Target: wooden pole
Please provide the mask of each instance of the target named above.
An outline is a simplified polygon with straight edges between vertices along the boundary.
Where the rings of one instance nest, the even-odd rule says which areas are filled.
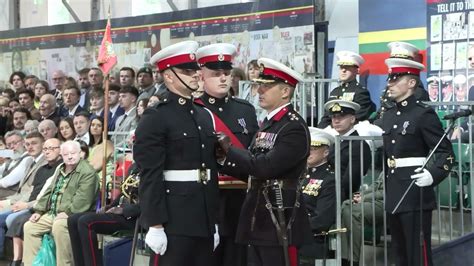
[[[102,166],[101,187],[101,207],[104,207],[106,204],[106,191],[107,193],[106,186],[106,178],[107,174],[106,171],[107,163],[107,159],[108,141],[107,143],[108,137],[108,131],[109,109],[109,102],[108,98],[109,90],[109,74],[107,74],[105,79],[104,102],[104,126],[102,139],[102,143],[104,147],[103,150]]]

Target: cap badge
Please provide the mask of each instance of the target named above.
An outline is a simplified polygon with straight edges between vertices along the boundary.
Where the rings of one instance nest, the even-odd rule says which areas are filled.
[[[195,60],[195,54],[194,53],[190,53],[189,56],[191,60]]]
[[[259,67],[259,72],[262,73],[263,73],[265,68],[263,64],[262,63]]]
[[[334,112],[340,112],[342,110],[341,106],[337,103],[336,103],[331,107],[331,111]]]
[[[220,61],[224,61],[225,58],[223,54],[219,54],[218,56],[218,60]]]

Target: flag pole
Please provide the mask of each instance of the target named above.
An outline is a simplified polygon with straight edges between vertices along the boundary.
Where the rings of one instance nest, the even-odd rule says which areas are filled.
[[[103,150],[102,166],[101,187],[101,205],[102,207],[106,205],[106,191],[107,193],[106,184],[106,179],[107,175],[106,171],[107,167],[107,162],[108,140],[108,131],[109,109],[109,102],[108,98],[109,90],[109,74],[107,74],[105,78],[104,99],[104,120],[103,131],[102,142],[104,147]]]

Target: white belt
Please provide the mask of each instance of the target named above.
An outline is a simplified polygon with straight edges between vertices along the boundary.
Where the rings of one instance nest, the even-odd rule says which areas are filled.
[[[425,157],[408,157],[406,158],[401,158],[395,159],[391,158],[387,159],[387,164],[389,168],[397,168],[408,167],[421,166],[425,163],[426,159]]]
[[[163,171],[164,176],[164,180],[167,181],[185,182],[192,181],[197,182],[206,181],[206,182],[210,180],[210,169],[194,169],[192,170],[167,170]]]

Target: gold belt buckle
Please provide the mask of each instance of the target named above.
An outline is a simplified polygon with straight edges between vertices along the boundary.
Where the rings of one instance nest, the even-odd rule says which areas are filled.
[[[396,164],[395,159],[391,158],[390,158],[388,159],[387,160],[387,164],[389,168],[395,168],[396,166]]]

